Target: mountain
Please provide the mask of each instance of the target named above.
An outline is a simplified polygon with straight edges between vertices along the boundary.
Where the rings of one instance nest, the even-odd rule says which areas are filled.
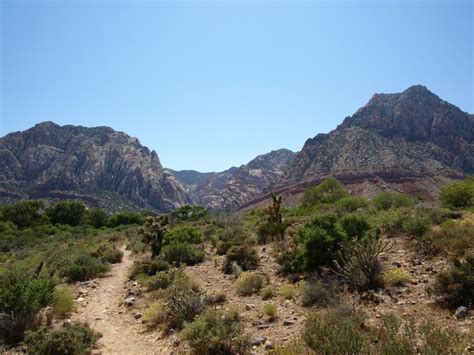
[[[428,199],[433,199],[439,186],[448,181],[474,173],[474,116],[467,114],[455,106],[441,99],[423,86],[417,85],[409,88],[401,93],[391,94],[375,94],[368,103],[328,134],[319,134],[312,139],[308,139],[290,167],[276,185],[274,191],[291,196],[301,193],[304,188],[318,183],[327,176],[334,176],[347,185],[349,189],[369,196],[381,190],[392,189],[422,196]],[[267,199],[268,193],[250,201],[248,205]]]
[[[43,122],[23,132],[11,133],[0,139],[0,203],[26,198],[63,199],[79,199],[91,206],[99,206],[111,211],[129,208],[152,209],[158,211],[169,211],[177,206],[191,202],[184,190],[171,173],[164,170],[156,153],[141,145],[137,139],[107,127],[88,128],[70,125],[60,126],[51,122]]]
[[[176,177],[189,193],[194,203],[218,210],[233,210],[249,200],[272,188],[275,183],[279,180],[293,161],[296,154],[290,150],[284,149],[280,149],[266,154],[260,155],[248,163],[237,168],[234,167],[223,172],[217,173],[200,173],[193,171],[183,171],[173,172]]]
[[[178,181],[184,186],[186,191],[194,204],[204,205],[205,197],[223,188],[231,177],[239,169],[236,167],[231,167],[230,169],[220,172],[200,172],[193,170],[185,170],[177,171],[170,169],[166,169],[175,176]]]

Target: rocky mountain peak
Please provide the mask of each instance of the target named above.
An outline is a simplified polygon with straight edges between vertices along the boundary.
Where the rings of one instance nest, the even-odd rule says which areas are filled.
[[[0,199],[37,198],[76,198],[84,200],[90,205],[103,205],[107,201],[100,195],[109,194],[108,209],[114,209],[114,205],[110,199],[111,194],[128,206],[154,209],[160,211],[168,211],[179,205],[190,202],[183,188],[172,175],[165,172],[156,153],[141,145],[138,139],[108,127],[97,127],[91,128],[69,125],[61,126],[51,122],[43,122],[23,132],[12,133],[0,139],[0,181],[4,187],[0,190]]]

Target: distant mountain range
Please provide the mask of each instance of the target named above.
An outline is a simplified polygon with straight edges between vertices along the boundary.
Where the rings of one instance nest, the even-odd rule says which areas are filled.
[[[258,156],[247,164],[221,172],[202,173],[190,170],[178,171],[163,168],[156,153],[141,145],[137,139],[107,127],[88,128],[70,125],[60,126],[50,122],[41,123],[23,132],[11,133],[0,139],[0,202],[9,202],[27,198],[62,199],[80,199],[90,205],[105,208],[112,211],[132,208],[153,210],[162,212],[169,211],[180,205],[194,203],[218,210],[234,210],[258,204],[267,200],[271,192],[282,193],[290,203],[307,187],[318,183],[327,176],[334,176],[346,184],[351,191],[368,195],[387,189],[399,190],[431,199],[441,184],[474,173],[474,117],[438,97],[423,86],[413,86],[399,94],[375,94],[369,102],[330,133],[320,134],[306,141],[301,151],[297,153],[282,149]]]

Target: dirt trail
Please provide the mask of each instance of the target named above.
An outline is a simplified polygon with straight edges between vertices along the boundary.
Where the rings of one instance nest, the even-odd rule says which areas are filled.
[[[157,333],[143,333],[144,328],[139,320],[135,320],[131,313],[127,312],[125,306],[121,304],[125,297],[124,290],[124,286],[127,281],[127,273],[133,262],[129,251],[124,247],[120,250],[124,253],[122,262],[117,264],[112,265],[110,275],[98,281],[96,288],[91,290],[89,294],[85,297],[85,302],[90,302],[83,306],[79,306],[77,312],[73,315],[72,320],[79,321],[88,322],[92,328],[102,333],[103,337],[98,341],[98,347],[102,354],[170,354],[170,349],[161,342]]]

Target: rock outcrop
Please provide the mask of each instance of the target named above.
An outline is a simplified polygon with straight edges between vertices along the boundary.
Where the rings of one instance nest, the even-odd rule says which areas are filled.
[[[201,173],[186,171],[174,172],[176,177],[190,193],[194,203],[199,204],[217,210],[233,210],[237,208],[242,204],[250,200],[264,192],[270,190],[281,177],[293,161],[295,153],[286,149],[280,149],[269,153],[258,156],[247,164],[243,165],[238,168],[232,168],[220,173]]]
[[[23,198],[64,199],[79,199],[94,207],[98,206],[112,211],[129,208],[150,209],[158,211],[169,211],[177,206],[191,202],[184,190],[171,173],[164,170],[156,153],[141,145],[137,139],[107,127],[88,128],[70,125],[60,126],[51,122],[43,122],[26,131],[11,133],[0,139],[0,201],[6,202]]]
[[[474,117],[438,97],[423,86],[413,86],[399,94],[375,94],[369,102],[330,133],[320,134],[308,140],[292,164],[277,184],[275,191],[290,196],[300,194],[304,188],[318,183],[327,176],[335,176],[355,192],[370,195],[385,189],[392,189],[418,195],[427,199],[433,199],[440,185],[452,179],[461,178],[474,172]],[[251,204],[266,200],[269,195],[263,195],[248,203]]]

